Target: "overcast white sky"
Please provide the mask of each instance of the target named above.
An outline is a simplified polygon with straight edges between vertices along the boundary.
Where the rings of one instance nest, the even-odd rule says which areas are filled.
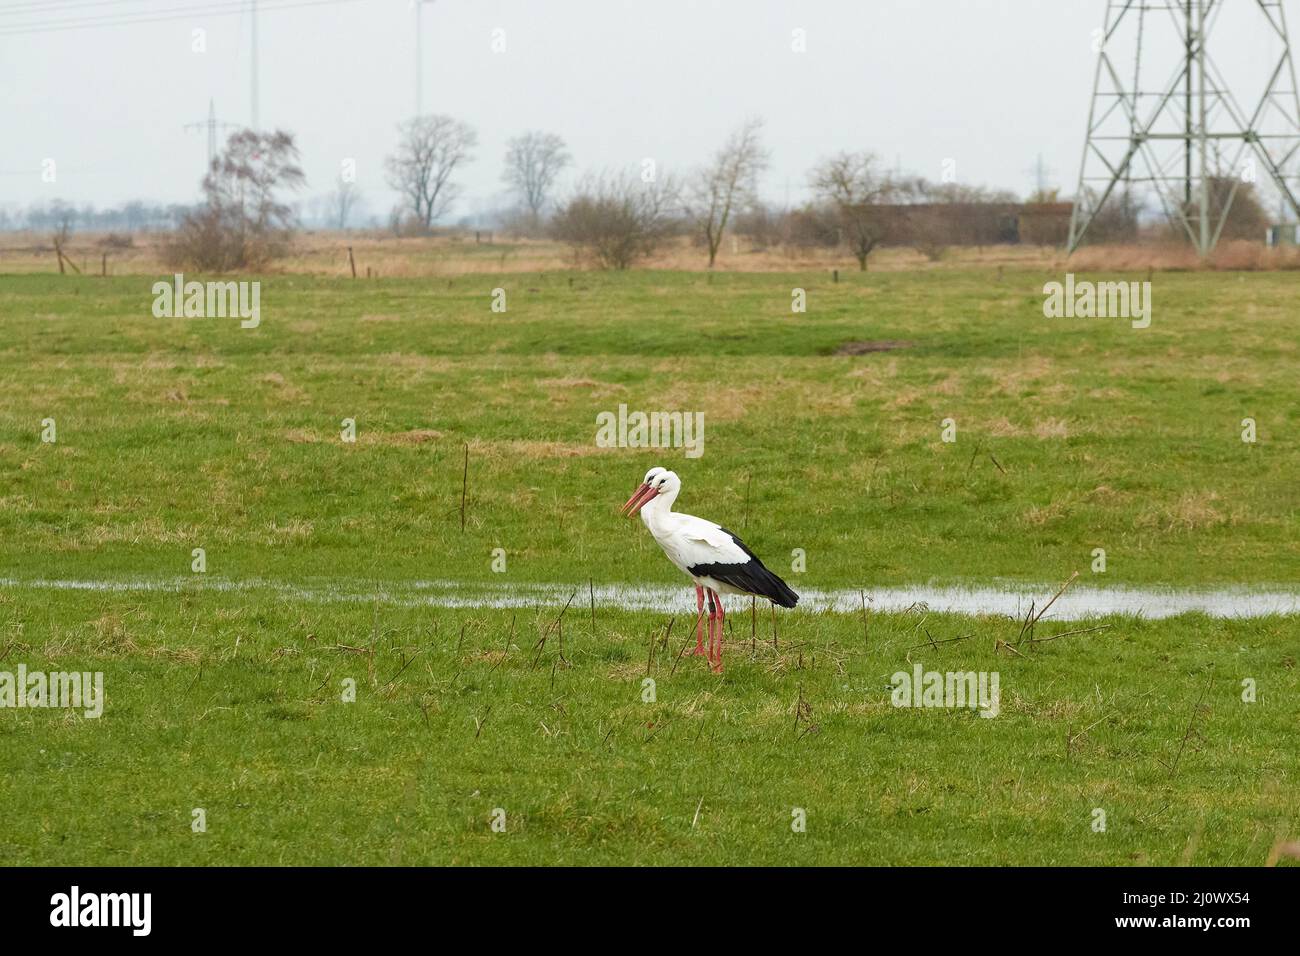
[[[567,141],[579,168],[630,166],[652,156],[663,169],[682,169],[703,160],[743,116],[762,115],[773,160],[762,190],[774,202],[804,200],[808,168],[822,155],[842,148],[869,149],[917,174],[938,179],[945,157],[956,160],[957,179],[1027,193],[1040,152],[1051,184],[1074,191],[1095,59],[1091,44],[1105,9],[1104,0],[455,0],[436,0],[424,7],[424,109],[464,118],[479,131],[480,145],[462,177],[466,194],[453,219],[499,199],[503,146],[509,137],[531,127],[557,132]],[[205,162],[206,135],[183,126],[205,118],[211,96],[223,121],[249,122],[249,13],[220,16],[187,12],[248,6],[227,0],[0,0],[0,204],[57,198],[106,206],[132,198],[193,201]],[[355,157],[368,213],[383,216],[392,203],[381,162],[394,145],[396,124],[415,108],[415,16],[411,0],[354,0],[259,13],[261,125],[296,133],[309,183],[304,198],[330,190],[343,158]],[[18,26],[121,12],[186,15],[160,22],[17,34]],[[1267,34],[1255,26],[1215,37],[1220,57],[1250,59]],[[41,163],[51,157],[58,163],[55,183],[41,181]],[[194,29],[206,29],[206,52],[192,51]],[[805,30],[806,53],[791,50],[794,30]],[[504,52],[493,52],[494,29],[504,31]],[[302,0],[262,0],[268,6]]]

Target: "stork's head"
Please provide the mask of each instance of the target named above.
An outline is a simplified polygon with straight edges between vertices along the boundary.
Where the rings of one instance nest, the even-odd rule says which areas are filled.
[[[628,517],[636,515],[643,506],[657,496],[667,494],[675,496],[680,487],[680,480],[675,473],[657,465],[647,472],[642,483],[625,504],[621,510]]]

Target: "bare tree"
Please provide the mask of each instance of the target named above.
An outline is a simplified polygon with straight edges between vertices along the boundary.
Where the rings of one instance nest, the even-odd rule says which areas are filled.
[[[687,212],[695,223],[707,247],[709,268],[713,267],[724,234],[732,214],[750,205],[756,198],[757,175],[768,165],[768,155],[761,145],[762,119],[750,118],[731,134],[710,164],[697,172],[691,181],[687,203]]]
[[[214,160],[203,182],[205,201],[198,209],[185,212],[165,250],[169,262],[217,271],[261,265],[286,253],[295,219],[292,208],[277,197],[279,189],[299,189],[306,181],[298,162],[298,152],[292,135],[281,130],[266,134],[246,129],[232,133],[222,154]]]
[[[397,152],[385,159],[389,185],[403,195],[414,218],[425,231],[443,215],[457,196],[458,190],[452,178],[458,167],[472,158],[471,150],[477,145],[477,135],[469,125],[446,115],[436,114],[414,118],[399,125],[399,140]]]
[[[573,161],[559,135],[537,131],[530,131],[508,141],[503,179],[519,196],[527,210],[533,227],[537,225],[548,202],[557,177]]]
[[[354,181],[346,180],[340,175],[335,189],[327,198],[327,207],[329,220],[336,229],[343,230],[347,228],[348,221],[360,201],[360,190]]]
[[[300,189],[306,179],[298,163],[299,154],[292,135],[286,132],[261,133],[246,129],[230,135],[223,154],[216,158],[202,186],[208,200],[232,211],[251,233],[261,234],[278,229],[289,229],[294,219],[290,206],[280,201],[275,193],[281,189]]]
[[[858,262],[861,271],[866,271],[868,257],[888,232],[892,213],[881,206],[896,201],[906,193],[906,184],[896,181],[880,169],[877,157],[869,151],[844,152],[824,160],[812,172],[811,184],[820,199],[834,207],[838,215],[843,239]]]
[[[636,261],[651,254],[662,240],[674,231],[673,210],[678,202],[679,188],[672,176],[660,176],[648,182],[627,173],[588,175],[579,185],[575,193],[556,213],[552,225],[554,235],[603,268],[626,269]]]

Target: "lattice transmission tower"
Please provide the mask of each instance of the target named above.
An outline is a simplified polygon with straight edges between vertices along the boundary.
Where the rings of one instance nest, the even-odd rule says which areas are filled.
[[[1069,250],[1077,249],[1109,199],[1128,203],[1135,183],[1154,191],[1167,218],[1184,231],[1201,256],[1209,253],[1217,242],[1241,185],[1268,180],[1278,190],[1279,204],[1300,218],[1300,177],[1284,171],[1300,164],[1300,104],[1282,0],[1108,0],[1104,25],[1094,38],[1098,55],[1082,162],[1070,227]],[[1212,56],[1208,41],[1223,9],[1234,6],[1253,20],[1260,48],[1249,50],[1249,57],[1265,79],[1258,96],[1248,96],[1249,109],[1240,101]],[[1265,52],[1263,46],[1279,47],[1279,57]]]
[[[208,116],[205,121],[185,124],[185,130],[207,130],[207,167],[205,167],[205,173],[210,170],[218,154],[218,131],[226,129],[238,129],[237,125],[217,120],[214,101],[210,98]]]

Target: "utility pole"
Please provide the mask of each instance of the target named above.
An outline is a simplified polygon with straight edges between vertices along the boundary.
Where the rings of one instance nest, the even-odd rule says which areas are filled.
[[[415,78],[415,113],[417,117],[423,115],[423,98],[422,94],[423,76],[423,68],[422,41],[423,33],[421,23],[421,15],[422,7],[426,4],[432,4],[435,0],[412,0],[415,10],[416,55]]]
[[[1210,254],[1224,229],[1233,201],[1243,182],[1254,182],[1253,169],[1256,160],[1284,204],[1300,218],[1300,203],[1294,181],[1288,182],[1285,168],[1300,151],[1300,100],[1282,0],[1108,0],[1097,62],[1068,246],[1070,252],[1078,247],[1103,206],[1121,184],[1126,192],[1131,183],[1148,184],[1170,222],[1182,230],[1201,256]],[[1268,82],[1257,99],[1240,101],[1207,49],[1212,20],[1223,6],[1237,3],[1252,15],[1281,52],[1276,58],[1261,43],[1257,57],[1270,69]],[[1162,41],[1180,51],[1179,66],[1164,86],[1143,88],[1142,60],[1145,46],[1148,58],[1160,59]],[[1132,86],[1122,80],[1111,48],[1135,51]],[[1223,194],[1215,209],[1211,191],[1217,176]],[[1225,170],[1218,157],[1231,158]]]
[[[250,78],[250,115],[251,119],[250,128],[254,131],[259,130],[259,98],[258,55],[257,0],[250,0],[251,14],[251,55]]]

